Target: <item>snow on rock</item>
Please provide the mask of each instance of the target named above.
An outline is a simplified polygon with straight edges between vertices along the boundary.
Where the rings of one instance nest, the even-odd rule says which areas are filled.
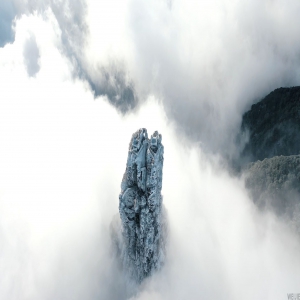
[[[156,130],[149,140],[147,130],[143,127],[133,134],[129,146],[126,170],[123,177],[121,185],[121,192],[119,196],[119,209],[121,224],[115,219],[112,225],[112,235],[115,248],[123,269],[131,280],[138,283],[163,266],[165,255],[166,223],[165,210],[162,203],[162,197],[161,193],[162,185],[162,176],[164,148],[162,144],[162,136]]]

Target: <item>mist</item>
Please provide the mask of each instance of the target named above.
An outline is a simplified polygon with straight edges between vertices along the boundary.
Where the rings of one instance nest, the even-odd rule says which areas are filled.
[[[240,125],[242,114],[252,103],[279,85],[299,85],[299,59],[300,41],[297,33],[299,4],[293,0],[288,6],[282,1],[246,1],[244,5],[227,1],[193,2],[169,1],[126,1],[68,2],[69,6],[48,1],[35,3],[11,1],[16,14],[11,27],[15,39],[0,48],[0,259],[0,299],[219,299],[284,299],[287,293],[299,293],[300,271],[300,237],[287,222],[268,211],[261,212],[249,198],[242,178],[232,177],[224,166],[222,157],[237,153],[233,141]],[[128,145],[133,132],[144,126],[151,133],[157,130],[162,134],[165,151],[162,193],[169,220],[169,232],[166,264],[162,270],[144,282],[135,294],[128,292],[125,279],[112,255],[109,228],[113,216],[118,214],[118,199],[122,177],[125,170]]]

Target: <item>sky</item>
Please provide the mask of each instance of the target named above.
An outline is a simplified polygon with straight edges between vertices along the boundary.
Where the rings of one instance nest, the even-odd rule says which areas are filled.
[[[232,177],[223,159],[234,157],[240,150],[234,142],[240,127],[243,113],[275,88],[300,85],[300,4],[298,0],[205,1],[127,0],[96,1],[0,0],[0,299],[9,299],[263,299],[286,299],[288,293],[300,293],[300,241],[290,224],[268,211],[261,212],[248,197],[243,178]],[[169,229],[166,264],[162,270],[144,282],[135,294],[128,292],[124,278],[112,256],[109,228],[113,216],[118,214],[118,199],[122,177],[125,170],[128,146],[132,133],[142,127],[147,128],[149,134],[157,130],[162,134],[164,147],[163,200],[168,213]]]

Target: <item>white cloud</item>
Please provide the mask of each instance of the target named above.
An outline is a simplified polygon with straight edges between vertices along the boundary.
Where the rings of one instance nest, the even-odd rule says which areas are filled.
[[[237,104],[238,98],[249,93],[253,96],[286,79],[285,72],[298,70],[297,60],[291,51],[298,48],[293,32],[279,52],[288,53],[289,61],[276,62],[277,54],[268,56],[268,46],[257,47],[258,53],[254,52],[253,40],[243,40],[238,32],[251,32],[247,19],[237,20],[239,10],[247,9],[236,4],[213,2],[192,5],[179,2],[166,3],[153,1],[149,4],[133,1],[121,5],[115,13],[112,4],[102,10],[109,22],[103,21],[103,26],[111,26],[110,30],[101,29],[90,45],[96,49],[83,49],[92,56],[88,67],[116,59],[124,60],[131,76],[145,99],[143,105],[135,112],[122,117],[103,96],[95,100],[87,82],[74,77],[74,64],[64,51],[61,26],[52,11],[25,15],[16,21],[16,37],[14,42],[0,49],[0,207],[0,265],[0,299],[120,299],[125,296],[123,279],[110,255],[109,226],[112,216],[118,212],[118,197],[121,179],[125,168],[128,145],[131,135],[137,128],[146,127],[150,133],[157,129],[162,133],[165,152],[163,187],[164,202],[168,210],[170,228],[168,258],[164,269],[143,284],[139,293],[133,297],[139,299],[253,299],[286,297],[286,293],[298,292],[300,259],[299,254],[299,239],[289,228],[273,215],[260,213],[248,198],[242,181],[232,178],[219,166],[214,157],[208,157],[201,148],[176,132],[178,125],[170,116],[169,109],[185,96],[187,100],[181,108],[182,121],[189,119],[195,133],[199,121],[193,118],[193,111],[200,107],[207,109],[200,113],[203,123],[213,127],[211,133],[225,126],[223,134],[229,132],[231,118],[238,119],[247,99],[241,104]],[[27,40],[32,33],[35,37],[40,56],[40,69],[34,77],[28,77],[23,55]],[[98,13],[101,21],[101,6],[91,6],[91,40],[96,34]],[[290,10],[281,11],[270,12],[276,25],[279,19],[286,25]],[[125,52],[121,50],[120,36],[126,41]],[[97,47],[101,48],[104,42],[103,52],[97,58]],[[261,66],[261,77],[257,77],[257,66]],[[262,31],[268,34],[271,30],[262,26]],[[216,145],[223,143],[216,134]],[[272,76],[260,85],[260,79]],[[123,19],[125,11],[129,14],[127,21]],[[258,91],[250,91],[258,83]],[[131,55],[132,45],[137,50]],[[246,29],[239,28],[241,21]],[[113,27],[126,25],[125,29]],[[222,17],[229,20],[222,24]],[[110,36],[101,36],[110,31]],[[211,82],[216,81],[216,90]],[[212,20],[206,16],[212,13]],[[171,97],[178,94],[178,100]]]
[[[136,92],[142,102],[151,93],[162,100],[168,116],[176,120],[185,133],[197,140],[201,140],[209,150],[231,154],[234,150],[232,146],[235,134],[239,127],[242,113],[254,102],[277,87],[295,85],[299,84],[299,62],[300,44],[296,29],[299,25],[298,13],[300,9],[298,1],[291,1],[288,6],[284,1],[195,1],[185,1],[175,0],[171,2],[155,0],[147,2],[136,0],[130,1],[97,2],[89,1],[87,19],[90,30],[89,40],[83,52],[85,59],[82,65],[93,81],[101,80],[103,74],[100,66],[105,67],[112,76],[122,70],[133,84]],[[118,67],[111,68],[111,64]]]

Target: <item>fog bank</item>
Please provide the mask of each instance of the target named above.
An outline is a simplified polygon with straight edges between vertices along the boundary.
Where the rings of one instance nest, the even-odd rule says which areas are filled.
[[[231,142],[242,112],[253,99],[278,84],[298,83],[298,40],[289,22],[297,27],[296,13],[299,5],[294,1],[282,11],[283,1],[263,3],[271,9],[259,10],[256,2],[247,3],[211,2],[200,7],[178,1],[166,2],[150,1],[148,5],[138,1],[105,3],[108,15],[121,22],[114,24],[115,19],[101,18],[98,4],[87,2],[86,14],[79,19],[90,28],[84,32],[82,52],[70,51],[72,43],[66,49],[65,42],[68,32],[62,30],[64,18],[58,20],[57,13],[46,1],[42,10],[31,11],[29,4],[25,15],[19,14],[15,22],[15,40],[0,49],[0,240],[1,281],[0,288],[0,299],[121,299],[127,296],[133,299],[256,299],[285,298],[286,294],[298,292],[300,277],[299,238],[288,225],[271,213],[259,211],[248,197],[243,180],[231,177],[222,165],[216,152],[234,153]],[[111,256],[109,226],[113,216],[118,213],[118,198],[121,180],[125,169],[128,145],[132,133],[142,127],[162,133],[165,155],[162,192],[170,226],[167,262],[163,270],[143,283],[136,295],[127,294],[122,274]],[[110,70],[117,70],[122,65],[124,87],[132,86],[139,103],[125,114],[108,96],[96,96],[89,82],[101,79],[102,64]],[[108,37],[102,36],[106,30],[100,27],[98,36],[95,31],[98,19],[113,31]],[[260,12],[255,18],[262,21],[254,28],[249,16],[253,10]],[[116,85],[122,91],[122,86],[109,77],[109,89]],[[257,35],[258,29],[271,39],[265,44],[265,36]],[[207,12],[211,13],[211,18],[204,17]],[[26,51],[30,45],[35,51]]]

